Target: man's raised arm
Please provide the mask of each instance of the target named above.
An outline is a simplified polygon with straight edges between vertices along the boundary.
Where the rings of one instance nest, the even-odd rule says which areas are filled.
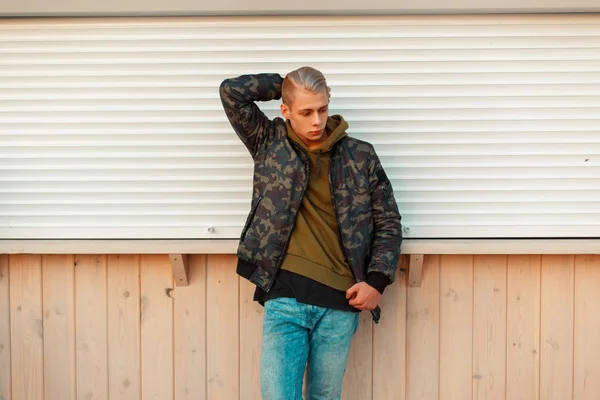
[[[281,98],[281,86],[284,79],[278,74],[265,73],[253,75],[243,75],[236,78],[226,79],[220,84],[220,96],[226,114],[236,133],[246,146],[253,158],[268,143],[273,130],[272,123],[254,102],[259,101],[277,100]]]

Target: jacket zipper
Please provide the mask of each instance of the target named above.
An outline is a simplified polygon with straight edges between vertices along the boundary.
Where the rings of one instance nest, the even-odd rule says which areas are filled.
[[[331,196],[337,223],[338,225],[338,237],[340,241],[340,246],[341,246],[348,263],[350,266],[351,271],[354,276],[357,283],[364,280],[361,278],[357,278],[351,265],[347,254],[347,250],[343,243],[342,238],[339,219],[338,214],[336,203],[334,195],[334,191],[332,183],[332,174],[331,172],[333,163],[331,162],[334,158],[333,156],[330,160],[329,171],[329,180]],[[375,309],[370,311],[370,313],[375,324],[379,324],[381,309],[379,305]]]
[[[350,267],[350,269],[354,277],[356,282],[358,282],[362,279],[356,277],[348,256],[347,250],[343,242],[340,225],[340,221],[337,208],[336,201],[334,194],[334,191],[332,183],[332,170],[334,163],[331,161],[335,161],[335,157],[330,158],[329,171],[329,181],[330,193],[334,210],[335,216],[336,216],[338,239],[344,255]]]

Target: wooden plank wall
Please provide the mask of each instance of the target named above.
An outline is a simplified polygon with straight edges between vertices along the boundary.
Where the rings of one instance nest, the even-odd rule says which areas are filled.
[[[167,255],[1,255],[0,260],[0,400],[93,400],[110,399],[139,400],[260,399],[259,370],[262,308],[251,300],[253,286],[235,274],[235,257],[228,255],[190,257],[190,287],[174,287]],[[600,256],[445,255],[425,257],[422,287],[407,287],[405,274],[384,293],[382,322],[375,326],[364,312],[349,358],[343,398],[349,400],[463,400],[467,399],[552,400],[597,400],[600,396]]]

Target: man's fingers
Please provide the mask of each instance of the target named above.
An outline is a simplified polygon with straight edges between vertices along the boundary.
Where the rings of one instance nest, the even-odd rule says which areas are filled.
[[[364,283],[357,283],[346,291],[346,298],[349,299],[349,305],[357,309],[362,311],[367,310],[372,310],[376,307],[377,301],[374,297],[372,292],[376,290],[366,286],[365,288]],[[366,288],[372,289],[371,291],[364,289]]]
[[[358,287],[355,286],[357,285],[354,285],[346,291],[346,299],[350,299],[353,296],[358,293]]]
[[[362,311],[369,311],[374,309],[376,307],[373,307],[369,305],[365,304],[360,304],[362,305],[352,306],[355,308]]]
[[[350,305],[361,310],[370,310],[375,308],[373,304],[370,302],[361,297],[362,298],[357,298],[350,300],[349,305]]]
[[[349,304],[353,307],[358,309],[361,310],[372,310],[374,309],[376,305],[371,301],[366,300],[366,299],[361,296],[360,298],[358,297],[354,299],[350,300]]]
[[[353,298],[349,301],[349,304],[354,307],[355,306],[363,305],[364,301],[365,300],[361,297],[357,296]]]

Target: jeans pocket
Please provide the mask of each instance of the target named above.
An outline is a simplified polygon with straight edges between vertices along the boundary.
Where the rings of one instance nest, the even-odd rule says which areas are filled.
[[[281,297],[276,298],[265,301],[264,309],[265,313],[269,314],[270,313],[279,314],[283,313],[291,316],[297,314],[300,310],[301,305],[297,302],[295,298]]]

